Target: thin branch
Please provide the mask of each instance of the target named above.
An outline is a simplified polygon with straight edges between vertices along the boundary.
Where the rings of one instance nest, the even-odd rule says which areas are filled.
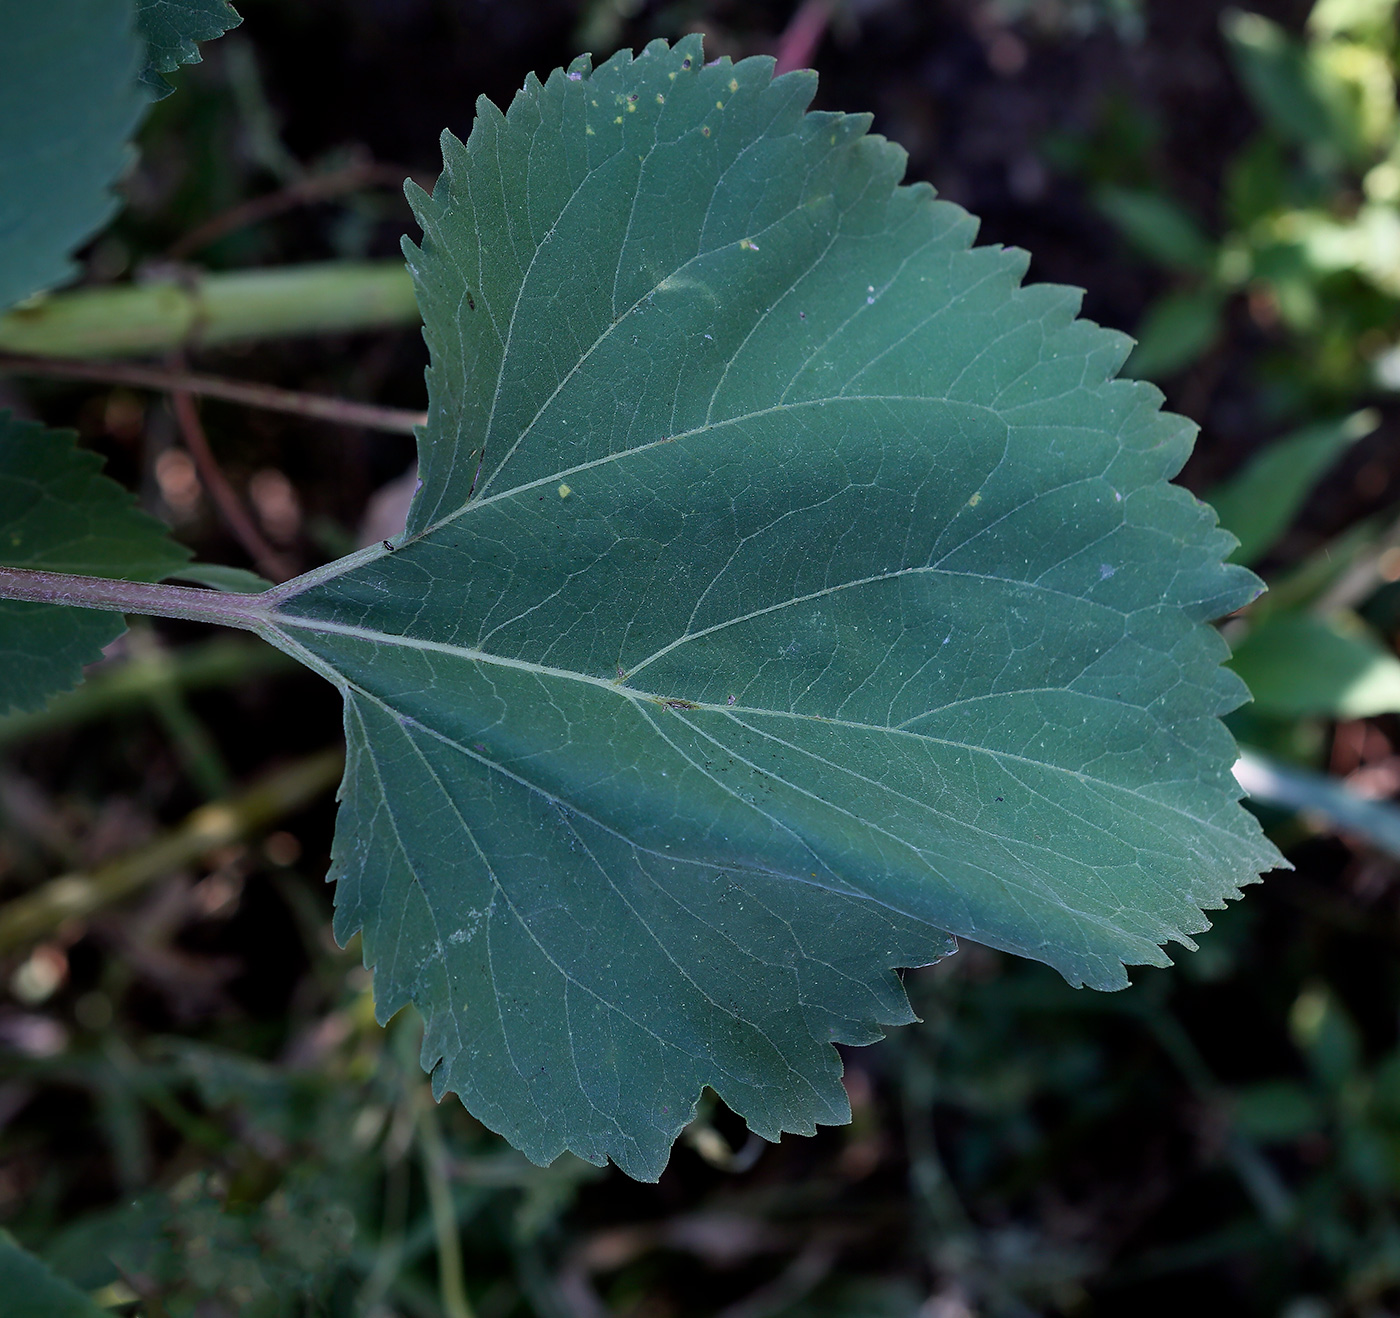
[[[370,160],[359,160],[338,169],[298,180],[277,191],[241,203],[212,217],[183,236],[170,247],[167,254],[171,260],[183,260],[226,235],[305,205],[313,204],[374,186],[398,190],[402,186],[407,172]]]
[[[426,425],[427,413],[290,390],[260,383],[191,373],[159,367],[113,362],[0,353],[0,373],[50,378],[69,378],[167,392],[178,391],[340,424],[411,435],[417,426]]]
[[[283,582],[293,575],[295,570],[286,558],[277,552],[260,532],[220,468],[209,445],[191,394],[177,389],[170,395],[174,412],[186,447],[190,453],[201,481],[226,524],[263,574],[274,582]]]

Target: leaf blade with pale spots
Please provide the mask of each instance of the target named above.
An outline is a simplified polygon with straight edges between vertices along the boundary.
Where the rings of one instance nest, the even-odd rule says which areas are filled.
[[[271,636],[342,688],[350,753],[335,858],[339,935],[362,929],[383,1015],[413,1000],[427,1017],[423,1062],[480,1117],[541,1162],[566,1149],[653,1178],[706,1083],[768,1138],[846,1116],[833,1041],[866,1042],[909,1014],[893,968],[937,960],[953,932],[1050,962],[1075,982],[1121,986],[1126,962],[1157,963],[1276,855],[1237,802],[1232,742],[1217,719],[1244,695],[1207,620],[1249,599],[1256,579],[1220,561],[1231,544],[1207,509],[1167,482],[1189,452],[1190,430],[1149,386],[1112,380],[1128,341],[1075,319],[1077,293],[1021,285],[1023,254],[970,246],[975,224],[924,186],[899,187],[904,157],[858,117],[806,113],[813,77],[771,78],[771,61],[705,64],[698,38],[529,81],[505,116],[484,101],[468,144],[445,138],[445,170],[432,197],[413,195],[426,238],[408,249],[433,357],[419,490],[403,538],[271,592]]]

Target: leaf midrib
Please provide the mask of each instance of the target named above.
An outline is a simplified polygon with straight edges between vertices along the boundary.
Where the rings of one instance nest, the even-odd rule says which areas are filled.
[[[975,743],[935,736],[907,728],[757,706],[723,705],[629,687],[617,680],[498,655],[468,647],[394,634],[348,624],[283,614],[271,615],[271,630],[281,634],[285,628],[348,637],[377,645],[398,646],[528,673],[546,679],[572,681],[605,690],[640,707],[650,705],[685,713],[698,712],[778,718],[906,738],[925,744],[982,754],[994,760],[1025,765],[1071,778],[1081,783],[1147,803],[1215,832],[1227,832],[1220,825],[1131,788],[1068,766]],[[904,569],[900,574],[921,571],[1002,581],[982,574],[948,572],[943,569]],[[1038,690],[1058,692],[1063,688],[1029,688],[1022,690],[989,693],[984,699],[1031,693]],[[1079,698],[1138,708],[1094,693],[1074,692]],[[306,651],[288,635],[284,647],[306,663]],[[323,659],[311,666],[330,670],[343,684],[349,681],[331,662]],[[940,712],[965,700],[927,712]],[[684,700],[679,711],[669,702]],[[364,692],[388,707],[388,701]]]

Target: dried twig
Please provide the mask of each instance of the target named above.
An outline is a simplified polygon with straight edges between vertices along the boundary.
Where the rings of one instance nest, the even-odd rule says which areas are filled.
[[[259,530],[221,470],[209,445],[191,394],[175,390],[170,395],[174,412],[186,447],[190,453],[201,481],[226,524],[263,574],[275,583],[285,581],[295,573],[291,564],[273,548]]]
[[[328,396],[289,390],[261,383],[196,374],[149,365],[0,353],[0,373],[50,378],[69,378],[168,392],[178,391],[335,423],[410,435],[416,427],[426,423],[426,413],[363,403]]]
[[[313,204],[372,186],[399,189],[407,176],[404,171],[365,158],[335,170],[297,180],[281,189],[239,204],[212,217],[183,236],[170,247],[167,254],[171,260],[182,260],[228,234],[305,205]]]

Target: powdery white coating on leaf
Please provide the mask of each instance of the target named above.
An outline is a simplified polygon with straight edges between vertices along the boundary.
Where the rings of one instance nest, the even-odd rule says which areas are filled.
[[[925,186],[899,187],[906,158],[858,116],[808,113],[813,75],[771,76],[771,59],[705,65],[698,37],[529,80],[505,116],[484,100],[468,143],[444,137],[445,170],[432,197],[410,188],[425,239],[407,247],[432,352],[429,422],[420,442],[421,487],[395,552],[372,551],[284,588],[280,643],[341,685],[350,747],[335,865],[339,937],[362,929],[383,1016],[413,1000],[428,1019],[423,1057],[436,1082],[540,1162],[566,1149],[653,1179],[706,1083],[768,1139],[847,1116],[833,1041],[868,1042],[910,1014],[893,969],[933,961],[950,946],[944,930],[1054,964],[1073,983],[1121,987],[1126,963],[1154,963],[1278,857],[1237,801],[1233,743],[1217,718],[1244,697],[1208,620],[1249,600],[1258,581],[1220,560],[1233,542],[1191,495],[1166,483],[1188,455],[1192,431],[1150,386],[1113,380],[1129,341],[1078,319],[1074,289],[1022,286],[1024,253],[971,246],[976,224]]]

